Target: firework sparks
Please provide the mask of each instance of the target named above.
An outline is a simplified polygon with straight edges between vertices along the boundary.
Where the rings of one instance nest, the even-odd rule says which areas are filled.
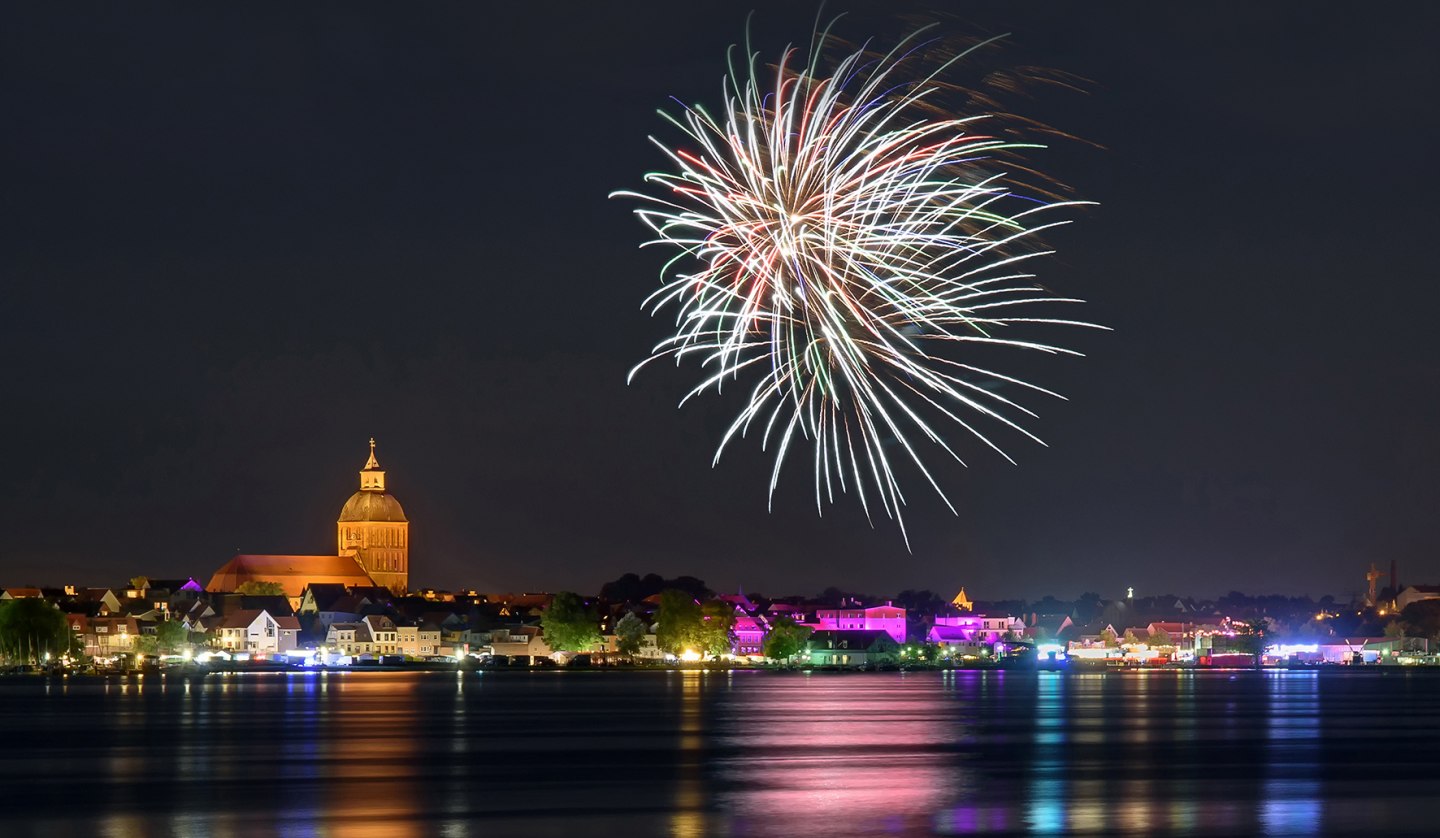
[[[950,114],[941,109],[947,88],[938,78],[956,59],[931,72],[915,74],[918,32],[884,56],[860,48],[823,73],[818,62],[829,33],[820,32],[803,67],[789,48],[775,67],[761,68],[750,50],[742,72],[731,62],[724,86],[724,111],[715,115],[697,105],[665,117],[687,135],[682,147],[656,142],[675,169],[645,177],[658,193],[615,192],[644,202],[635,212],[656,235],[649,243],[677,251],[662,270],[662,285],[644,303],[653,313],[674,308],[676,328],[634,371],[659,358],[698,359],[703,378],[681,401],[728,384],[750,387],[749,398],[718,444],[715,462],[734,438],[756,431],[775,458],[769,481],[772,497],[785,459],[802,439],[811,444],[817,508],[853,488],[869,516],[873,502],[901,524],[905,498],[892,459],[909,460],[954,511],[922,454],[922,440],[964,464],[946,434],[957,428],[1010,460],[981,424],[998,424],[1039,442],[1015,417],[1036,415],[998,390],[1007,388],[1057,396],[1048,390],[979,365],[973,355],[983,347],[1077,356],[1074,351],[1028,335],[1047,326],[1094,326],[1077,320],[1040,316],[1055,305],[1080,302],[1048,292],[1026,269],[1026,261],[1048,252],[1036,242],[1039,233],[1067,222],[1056,211],[1080,204],[1027,188],[1011,172],[1027,172],[1016,153],[1038,145],[1013,141],[994,130],[997,113]]]

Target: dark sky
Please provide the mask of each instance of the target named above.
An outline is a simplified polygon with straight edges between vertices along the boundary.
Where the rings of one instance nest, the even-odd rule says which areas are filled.
[[[867,523],[853,495],[817,516],[805,461],[793,463],[767,513],[768,458],[744,443],[711,469],[711,452],[734,404],[712,397],[675,410],[697,371],[660,366],[627,388],[625,375],[667,328],[638,310],[660,267],[627,203],[606,198],[663,163],[645,136],[676,138],[654,113],[672,97],[715,104],[727,46],[743,37],[748,4],[501,4],[9,6],[0,34],[0,266],[5,400],[0,416],[0,586],[208,574],[236,551],[325,553],[372,436],[413,526],[412,584],[507,590],[592,589],[626,571],[696,574],[718,588],[811,594],[830,584],[880,593],[922,587],[983,597],[1223,591],[1349,594],[1370,562],[1399,561],[1403,581],[1440,581],[1440,351],[1436,347],[1440,65],[1440,5],[1303,3],[947,4],[941,16],[913,4],[829,3],[849,39],[901,33],[900,9],[960,35],[1014,33],[993,63],[1055,67],[1090,79],[1087,94],[1037,91],[1024,112],[1096,143],[1036,152],[1036,162],[1101,205],[1052,240],[1060,255],[1041,266],[1047,284],[1090,301],[1084,315],[1116,330],[1073,340],[1089,357],[1046,362],[1033,375],[1071,400],[1037,404],[1045,448],[1007,439],[1016,467],[962,440],[971,469],[939,468],[958,517],[912,483],[908,553],[893,522]],[[808,37],[815,5],[758,6],[755,41],[768,53]]]

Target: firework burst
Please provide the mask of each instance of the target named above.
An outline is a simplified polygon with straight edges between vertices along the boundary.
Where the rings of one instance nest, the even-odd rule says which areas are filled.
[[[928,72],[914,72],[925,46],[915,34],[884,55],[863,47],[842,57],[828,73],[819,67],[828,32],[819,33],[803,66],[789,48],[776,65],[762,68],[749,48],[741,72],[732,58],[724,86],[724,110],[713,114],[697,104],[664,116],[687,136],[677,147],[652,139],[673,162],[673,171],[646,175],[657,193],[616,192],[643,202],[636,213],[656,235],[649,243],[676,250],[661,272],[662,284],[644,303],[653,312],[674,309],[676,329],[633,372],[656,359],[698,360],[703,378],[681,401],[727,385],[749,387],[749,398],[718,444],[715,461],[734,438],[755,431],[774,456],[771,497],[788,454],[808,440],[818,507],[853,488],[869,516],[875,502],[903,528],[904,497],[893,460],[909,460],[954,511],[921,452],[922,439],[964,464],[946,433],[959,429],[1011,460],[981,425],[1001,425],[1039,442],[1015,417],[1036,415],[1000,390],[1057,394],[977,362],[982,346],[1052,354],[1080,354],[1028,334],[1037,328],[1092,325],[1038,314],[1076,299],[1054,295],[1036,282],[1025,263],[1046,252],[1036,236],[1067,221],[1056,212],[1081,203],[1023,186],[1022,150],[1041,147],[1002,136],[1000,113],[953,114],[943,108],[953,89],[939,79],[963,54]]]

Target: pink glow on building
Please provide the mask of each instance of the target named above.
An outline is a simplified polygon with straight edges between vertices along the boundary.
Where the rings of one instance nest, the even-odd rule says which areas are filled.
[[[736,619],[733,629],[733,636],[732,653],[738,656],[763,655],[763,644],[768,631],[767,626],[760,620],[742,612],[737,609]]]
[[[1018,618],[1006,616],[1002,617],[988,617],[984,615],[966,613],[958,615],[936,615],[934,625],[927,638],[928,642],[947,643],[961,642],[990,644],[1003,640],[1008,633],[1020,634],[1026,629],[1025,623]]]
[[[887,603],[886,605],[862,608],[821,609],[817,611],[815,621],[811,625],[820,630],[858,630],[885,631],[896,642],[902,644],[906,641],[906,610]]]

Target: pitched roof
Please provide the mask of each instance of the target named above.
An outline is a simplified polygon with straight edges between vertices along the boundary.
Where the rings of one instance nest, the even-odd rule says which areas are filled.
[[[978,628],[967,626],[940,625],[936,624],[930,627],[927,639],[933,642],[945,642],[962,641],[969,642],[976,633]]]
[[[390,631],[396,628],[395,623],[387,616],[383,614],[368,614],[361,620],[371,627],[372,631]]]
[[[274,618],[278,628],[283,629],[299,631],[301,627],[299,620],[293,616],[282,616]]]
[[[340,583],[312,583],[306,588],[308,597],[315,605],[318,610],[335,610],[327,607],[330,603],[339,598],[346,595],[347,591],[344,585]]]
[[[206,587],[209,592],[233,591],[246,581],[264,581],[280,583],[287,597],[299,597],[307,585],[318,583],[336,583],[371,587],[375,583],[353,558],[338,556],[272,555],[251,555],[241,554],[234,557],[215,572]]]
[[[354,632],[356,640],[370,641],[371,637],[369,626],[364,623],[347,622],[343,623],[337,622],[330,625],[329,632],[346,631]]]
[[[263,610],[259,609],[240,609],[227,614],[219,627],[232,629],[239,628],[247,628],[254,623]]]

